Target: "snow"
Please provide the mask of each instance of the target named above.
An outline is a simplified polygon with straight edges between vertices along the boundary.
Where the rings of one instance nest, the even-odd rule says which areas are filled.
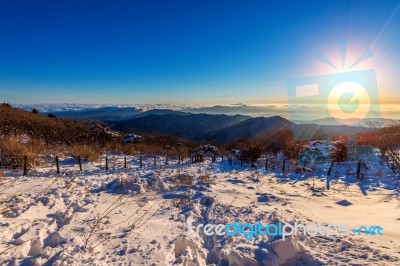
[[[271,244],[272,249],[276,255],[278,259],[278,265],[282,265],[296,258],[298,253],[303,252],[304,250],[302,246],[295,240],[292,238],[288,238],[284,240],[280,239],[273,242]]]
[[[142,138],[141,137],[141,136],[133,134],[128,134],[124,136],[123,141],[125,143],[135,143],[140,142]]]
[[[23,177],[16,171],[6,171],[1,181],[1,209],[6,208],[7,212],[0,216],[0,265],[28,264],[34,265],[244,265],[400,265],[399,192],[395,180],[383,166],[371,164],[365,172],[366,181],[358,181],[349,171],[354,165],[339,164],[332,172],[327,189],[326,165],[320,165],[318,171],[302,173],[282,173],[278,170],[269,170],[249,168],[238,165],[229,166],[227,161],[211,164],[208,159],[203,163],[192,164],[187,161],[181,164],[171,159],[168,165],[163,164],[164,158],[157,157],[157,166],[145,161],[140,169],[137,157],[128,157],[128,169],[124,169],[120,164],[111,165],[108,172],[101,163],[84,163],[82,173],[70,158],[61,158],[61,174],[56,174],[54,166],[38,168]],[[306,236],[302,235],[290,237],[283,240],[279,237],[259,236],[247,241],[244,236],[212,235],[188,231],[187,223],[189,219],[198,224],[256,223],[260,220],[264,223],[347,224],[351,227],[378,225],[384,228],[384,236]],[[109,162],[117,161],[117,156]]]
[[[203,155],[211,156],[214,155],[220,154],[220,153],[217,147],[212,145],[206,144],[208,145],[200,146],[196,148],[192,151],[192,156]]]

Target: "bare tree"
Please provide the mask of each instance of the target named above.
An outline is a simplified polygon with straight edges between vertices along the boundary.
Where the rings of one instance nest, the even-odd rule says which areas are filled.
[[[383,161],[391,170],[395,174],[400,174],[400,122],[395,123],[393,122],[384,126],[378,131],[376,131],[364,134],[363,138],[365,143],[377,147],[380,151]]]

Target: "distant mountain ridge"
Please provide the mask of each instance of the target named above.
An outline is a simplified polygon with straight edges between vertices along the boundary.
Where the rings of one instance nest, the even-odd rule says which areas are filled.
[[[240,115],[236,115],[232,116],[224,115],[193,114],[180,112],[161,114],[153,114],[155,113],[150,111],[145,115],[141,114],[130,120],[118,121],[107,121],[105,122],[114,128],[114,129],[126,132],[149,133],[158,133],[172,135],[193,140],[209,140],[208,134],[212,135],[212,132],[217,131],[249,119],[251,117]]]
[[[133,132],[138,134],[145,133],[158,133],[176,136],[192,140],[213,141],[224,143],[230,142],[239,139],[249,139],[266,132],[279,129],[292,129],[295,139],[320,138],[328,138],[335,135],[356,133],[365,130],[365,128],[356,126],[336,125],[298,124],[292,122],[280,116],[262,117],[253,117],[241,115],[224,115],[196,114],[166,110],[153,110],[133,116],[131,119],[120,121],[104,121],[114,129],[129,133]]]
[[[399,121],[395,119],[377,118],[372,118],[364,119],[360,120],[356,118],[342,119],[337,119],[332,117],[329,117],[325,118],[312,120],[306,121],[308,120],[300,120],[292,121],[301,124],[308,124],[329,125],[338,125],[349,124],[361,126],[365,126],[366,121],[380,122],[385,123],[392,123],[397,121]]]
[[[283,129],[291,129],[295,139],[316,138],[328,138],[335,135],[350,134],[366,130],[366,127],[356,126],[347,126],[332,118],[327,118],[310,121],[302,121],[296,122],[290,121],[278,115],[266,117],[262,116],[256,117],[244,115],[200,113],[185,112],[168,109],[152,109],[147,111],[134,107],[124,107],[108,106],[103,107],[79,110],[51,112],[58,117],[68,117],[76,119],[91,120],[102,120],[115,129],[123,132],[140,134],[147,133],[157,133],[176,136],[192,140],[205,141],[217,141],[222,143],[226,143],[239,139],[249,139],[268,131]],[[221,108],[217,106],[211,109]]]
[[[231,126],[226,127],[222,129],[215,131],[206,134],[205,139],[210,140],[215,140],[221,142],[228,142],[233,141],[237,139],[246,139],[253,138],[263,132],[284,128],[293,125],[288,120],[279,116],[275,116],[271,117],[262,117],[250,118]]]
[[[80,110],[57,111],[53,112],[47,111],[42,113],[47,114],[52,114],[57,117],[64,118],[85,119],[96,120],[118,120],[129,119],[136,115],[140,114],[141,110],[137,108],[131,107],[102,107],[98,108],[92,108]]]

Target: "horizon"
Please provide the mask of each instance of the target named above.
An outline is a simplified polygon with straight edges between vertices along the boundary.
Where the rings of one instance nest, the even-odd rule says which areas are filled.
[[[302,104],[290,106],[296,108],[296,112],[291,112],[288,103],[274,104],[256,104],[242,103],[220,104],[125,104],[121,103],[117,104],[88,104],[66,103],[57,103],[53,104],[12,104],[13,107],[29,111],[34,108],[40,112],[46,114],[52,113],[56,114],[58,113],[81,112],[109,107],[122,109],[127,108],[135,108],[141,112],[158,109],[162,110],[164,109],[199,114],[201,113],[213,115],[225,114],[226,115],[246,115],[252,117],[263,117],[280,116],[294,122],[308,122],[328,119],[333,121],[350,120],[359,118],[357,113],[351,117],[339,119],[331,116],[325,113],[323,104]],[[377,119],[400,120],[400,111],[397,104],[384,104],[380,106],[380,115],[368,117],[373,120]],[[364,108],[369,108],[369,106],[361,106]],[[120,116],[124,116],[123,112]],[[368,121],[367,117],[364,121]]]

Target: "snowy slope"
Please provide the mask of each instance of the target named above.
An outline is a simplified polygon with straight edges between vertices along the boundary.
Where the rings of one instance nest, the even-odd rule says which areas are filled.
[[[328,191],[325,174],[284,174],[277,170],[258,170],[225,163],[184,164],[180,166],[173,161],[168,165],[163,165],[160,157],[156,166],[145,160],[143,168],[139,168],[137,158],[129,157],[129,169],[123,169],[121,157],[110,158],[110,170],[106,172],[102,164],[84,164],[81,174],[68,158],[62,161],[62,174],[56,174],[54,167],[37,169],[25,178],[14,172],[5,172],[5,177],[2,181],[2,206],[9,209],[0,219],[1,240],[0,245],[0,264],[5,265],[24,263],[31,265],[216,265],[400,265],[399,192],[393,180],[384,168],[372,167],[367,181],[360,182],[346,172],[345,167],[335,168]],[[242,236],[207,236],[202,233],[189,233],[187,221],[198,223],[226,224],[234,222],[247,223],[291,223],[295,222],[330,224],[347,224],[354,227],[362,225],[379,225],[384,228],[384,235],[379,237],[365,236],[299,236],[283,240],[278,237],[257,237],[248,241]],[[381,170],[382,178],[376,175]]]

